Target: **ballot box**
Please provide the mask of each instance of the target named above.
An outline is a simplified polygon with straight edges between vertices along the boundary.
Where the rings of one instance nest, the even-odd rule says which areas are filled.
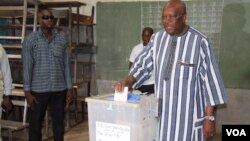
[[[124,102],[114,101],[114,95],[110,94],[106,95],[85,98],[88,105],[88,113],[89,135],[89,141],[152,141],[156,140],[157,130],[157,117],[156,119],[157,111],[157,98],[152,94],[148,96],[146,95],[134,95],[128,94],[128,101]]]

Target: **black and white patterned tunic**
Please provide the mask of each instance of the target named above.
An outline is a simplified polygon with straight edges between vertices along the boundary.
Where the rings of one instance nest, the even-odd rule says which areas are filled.
[[[205,114],[205,107],[208,106],[221,104],[225,103],[228,99],[218,67],[218,66],[213,53],[212,48],[206,36],[201,33],[192,27],[189,27],[188,31],[184,34],[180,36],[177,36],[177,41],[172,70],[172,72],[169,80],[166,79],[166,71],[171,41],[173,37],[170,35],[163,29],[153,35],[150,42],[147,47],[136,60],[133,67],[130,71],[130,74],[134,76],[137,81],[135,85],[140,85],[153,73],[155,73],[155,93],[159,100],[159,110],[160,120],[159,141],[203,141],[202,126]]]

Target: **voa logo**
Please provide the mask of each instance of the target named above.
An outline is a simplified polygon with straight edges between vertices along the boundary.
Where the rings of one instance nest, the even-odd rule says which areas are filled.
[[[226,129],[226,132],[228,136],[246,136],[246,133],[244,129]]]

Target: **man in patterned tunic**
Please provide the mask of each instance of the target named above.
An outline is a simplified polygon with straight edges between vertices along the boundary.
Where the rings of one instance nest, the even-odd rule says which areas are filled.
[[[180,0],[171,0],[163,7],[162,19],[163,29],[153,35],[147,47],[135,61],[126,80],[114,84],[117,91],[122,91],[125,86],[134,86],[139,85],[151,75],[154,70],[155,76],[155,94],[158,98],[159,102],[159,134],[158,141],[201,141],[211,139],[215,133],[215,114],[217,105],[226,103],[227,99],[227,95],[224,86],[212,49],[207,37],[197,30],[190,26],[186,25],[186,17],[187,19],[185,3]]]

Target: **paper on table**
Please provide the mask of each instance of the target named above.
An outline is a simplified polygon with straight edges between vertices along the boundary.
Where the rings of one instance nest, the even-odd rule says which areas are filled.
[[[117,101],[121,101],[126,102],[127,101],[128,91],[128,87],[124,87],[124,91],[123,92],[119,92],[115,91],[114,100]]]

